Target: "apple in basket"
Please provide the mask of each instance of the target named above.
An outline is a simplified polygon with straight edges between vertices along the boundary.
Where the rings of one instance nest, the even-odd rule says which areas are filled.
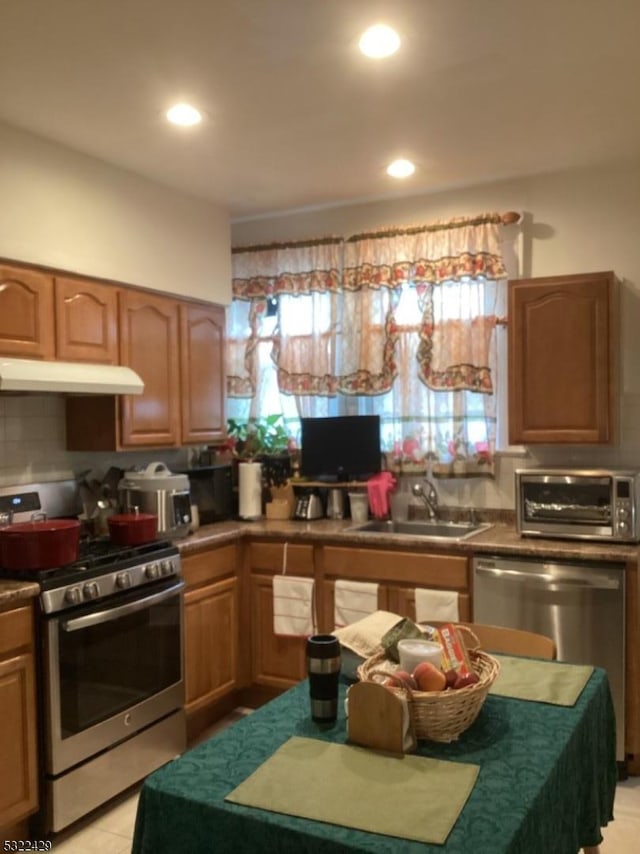
[[[471,670],[470,672],[458,675],[452,687],[455,689],[466,687],[470,685],[476,684],[479,680],[478,674]]]
[[[408,685],[412,690],[417,690],[418,686],[414,677],[406,671],[402,670],[397,670],[385,680],[384,685],[390,687],[396,687],[403,688]]]
[[[423,661],[418,664],[413,672],[413,677],[421,691],[441,691],[445,689],[447,681],[445,674],[431,662]]]

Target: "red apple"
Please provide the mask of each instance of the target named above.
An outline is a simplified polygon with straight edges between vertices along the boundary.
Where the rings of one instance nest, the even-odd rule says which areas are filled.
[[[423,661],[417,665],[413,672],[413,676],[420,690],[425,691],[440,691],[445,689],[446,685],[446,678],[444,673],[431,662]]]
[[[446,688],[453,688],[455,683],[458,676],[458,671],[452,668],[446,671],[445,670]]]
[[[461,674],[457,676],[456,680],[453,685],[454,689],[457,689],[469,686],[469,685],[476,684],[479,680],[478,674],[472,671],[466,674]]]
[[[406,671],[402,670],[397,670],[385,680],[385,685],[391,687],[398,687],[402,688],[408,685],[413,690],[417,690],[418,687],[416,681],[413,676]]]

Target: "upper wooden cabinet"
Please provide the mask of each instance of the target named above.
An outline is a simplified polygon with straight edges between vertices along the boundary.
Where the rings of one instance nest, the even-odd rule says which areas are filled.
[[[121,290],[119,296],[120,362],[138,372],[145,385],[143,395],[126,395],[121,398],[121,443],[123,447],[152,446],[177,446],[180,441],[178,342],[178,304],[176,300],[144,292]]]
[[[617,398],[617,285],[613,272],[516,280],[509,283],[508,339],[509,344],[509,444],[560,443],[611,443],[615,439]]]
[[[114,364],[118,364],[118,289],[110,285],[75,278],[55,277],[55,304],[56,356],[62,360]]]
[[[18,267],[0,265],[0,354],[21,358],[53,359],[55,354],[54,331],[54,301],[53,280],[51,276],[36,270],[28,270]]]
[[[188,303],[179,305],[180,341],[182,443],[206,443],[222,438],[226,429],[225,406],[225,374],[224,351],[225,311],[222,306],[209,306]]]

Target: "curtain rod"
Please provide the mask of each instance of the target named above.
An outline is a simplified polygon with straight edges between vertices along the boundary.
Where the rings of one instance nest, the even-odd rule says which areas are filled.
[[[463,218],[442,223],[436,223],[432,225],[421,225],[402,227],[393,227],[356,234],[346,238],[346,242],[350,242],[363,239],[398,235],[403,234],[415,234],[423,232],[450,229],[468,225],[477,225],[487,222],[499,222],[504,225],[517,224],[521,218],[521,214],[515,211],[508,211],[503,214],[487,214],[476,217]],[[345,238],[335,236],[296,241],[278,242],[231,247],[232,254],[270,250],[297,248],[344,243]]]
[[[409,235],[455,229],[470,225],[480,225],[486,223],[497,223],[508,225],[517,223],[521,217],[520,213],[513,211],[509,211],[503,214],[489,213],[473,217],[465,217],[455,218],[448,221],[424,225],[402,226],[396,226],[355,234],[347,238],[345,242],[353,242],[365,239],[372,239],[405,235]]]

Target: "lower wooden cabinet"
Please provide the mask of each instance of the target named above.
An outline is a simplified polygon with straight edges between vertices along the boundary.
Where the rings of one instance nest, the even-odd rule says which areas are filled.
[[[189,738],[194,737],[207,726],[234,706],[239,676],[239,620],[240,604],[236,545],[225,545],[182,557],[182,569],[187,589],[184,596],[185,682],[185,711],[187,716]]]
[[[185,652],[186,712],[196,711],[235,690],[237,686],[238,654],[237,630],[238,624],[238,582],[235,577],[209,584],[185,594]]]
[[[276,636],[273,630],[273,575],[252,574],[250,579],[251,591],[252,672],[252,683],[262,686],[279,689],[286,689],[306,677],[306,643],[304,638]]]
[[[21,821],[36,810],[38,806],[35,671],[33,651],[33,621],[31,604],[0,613],[0,830]]]

